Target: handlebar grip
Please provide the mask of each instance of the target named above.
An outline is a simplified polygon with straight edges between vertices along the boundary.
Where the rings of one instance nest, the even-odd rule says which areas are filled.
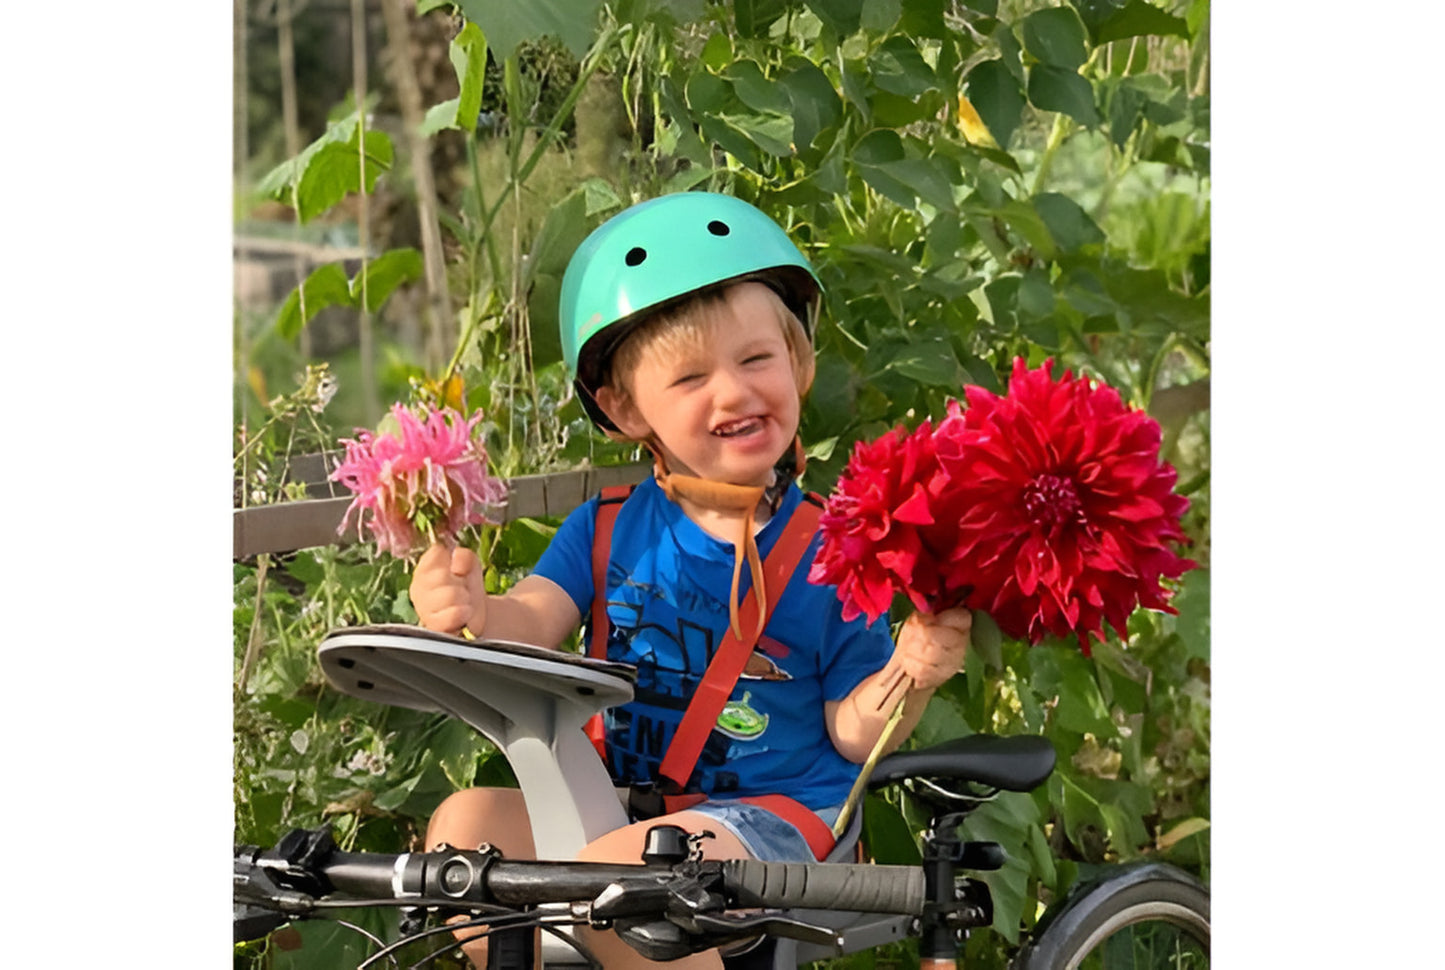
[[[921,915],[925,900],[924,871],[918,867],[832,863],[789,863],[752,860],[730,860],[722,864],[725,892],[736,897],[736,904],[746,907],[787,908]]]

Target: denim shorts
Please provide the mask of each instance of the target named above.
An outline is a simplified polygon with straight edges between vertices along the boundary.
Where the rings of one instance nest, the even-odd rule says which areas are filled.
[[[686,811],[704,815],[716,821],[740,840],[754,858],[767,861],[800,862],[814,862],[816,859],[805,838],[798,829],[771,811],[746,802],[726,800],[709,800],[690,807]],[[830,829],[843,806],[839,805],[814,810]]]

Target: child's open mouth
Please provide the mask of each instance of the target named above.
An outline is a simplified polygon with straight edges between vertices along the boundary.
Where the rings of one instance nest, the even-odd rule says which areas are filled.
[[[762,430],[762,420],[756,417],[750,417],[724,423],[713,429],[711,433],[716,436],[723,437],[736,437]]]

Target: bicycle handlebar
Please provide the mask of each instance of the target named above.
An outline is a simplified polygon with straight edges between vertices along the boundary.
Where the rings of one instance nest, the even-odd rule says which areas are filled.
[[[925,877],[921,868],[872,864],[767,862],[755,860],[730,860],[722,864],[725,894],[739,906],[790,909],[811,909],[916,915],[921,914],[925,900]]]
[[[362,905],[433,908],[457,912],[531,908],[566,903],[573,922],[625,925],[665,920],[682,927],[705,948],[705,941],[736,933],[749,918],[735,920],[728,915],[739,910],[824,910],[916,916],[925,911],[925,873],[918,867],[832,863],[789,863],[752,860],[701,860],[682,831],[639,864],[508,860],[489,847],[469,851],[446,848],[426,853],[359,853],[337,850],[328,829],[290,832],[274,849],[236,846],[233,898],[240,907],[235,923],[238,940],[248,933],[264,933],[281,921],[259,915],[268,912],[297,918],[325,908]]]

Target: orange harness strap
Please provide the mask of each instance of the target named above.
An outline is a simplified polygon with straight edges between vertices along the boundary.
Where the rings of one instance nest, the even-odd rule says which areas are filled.
[[[741,628],[755,631],[749,638],[740,638],[731,624],[689,703],[659,768],[660,782],[679,794],[664,795],[664,807],[669,814],[702,802],[707,796],[697,793],[680,795],[767,622],[759,613],[757,593],[751,588],[740,610]],[[763,564],[764,600],[776,605],[806,551],[816,530],[824,501],[810,492],[794,511]],[[632,486],[613,486],[602,491],[592,552],[594,595],[588,655],[605,659],[608,634],[606,607],[606,574],[612,533],[620,507],[632,491]],[[738,800],[766,809],[799,829],[817,859],[823,860],[835,844],[831,829],[813,812],[787,795],[748,796]],[[600,714],[588,721],[588,735],[605,761],[605,733]]]
[[[592,572],[594,580],[594,595],[591,606],[590,641],[588,645],[588,656],[606,660],[609,625],[606,610],[606,577],[612,532],[621,506],[630,495],[634,485],[607,486],[601,490],[592,551]],[[606,741],[603,717],[600,713],[592,716],[586,726],[586,733],[601,757],[606,761]]]
[[[753,631],[743,638],[730,625],[691,698],[660,766],[660,782],[671,782],[678,793],[684,789],[701,752],[727,702],[761,634],[767,618],[760,616],[759,590],[751,587],[740,609],[741,629]],[[821,509],[808,502],[800,502],[763,563],[762,578],[767,587],[760,592],[764,600],[776,604],[816,532]]]

